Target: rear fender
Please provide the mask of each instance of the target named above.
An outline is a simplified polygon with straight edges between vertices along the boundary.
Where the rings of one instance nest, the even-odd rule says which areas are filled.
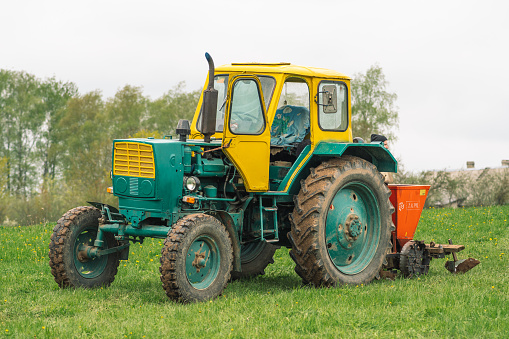
[[[283,183],[285,187],[284,191],[291,195],[297,195],[301,186],[300,182],[310,174],[310,168],[316,167],[321,163],[335,157],[340,157],[344,155],[352,155],[363,159],[373,164],[381,172],[397,172],[397,162],[389,150],[385,148],[381,142],[367,143],[349,143],[321,142],[312,150],[312,154],[302,159],[303,163],[298,165],[294,164],[295,173],[288,172],[289,179],[285,179]]]
[[[389,150],[384,147],[382,142],[364,143],[344,143],[322,142],[317,145],[313,152],[313,156],[326,157],[335,157],[345,155],[352,155],[363,159],[375,165],[379,172],[397,172],[397,162]]]

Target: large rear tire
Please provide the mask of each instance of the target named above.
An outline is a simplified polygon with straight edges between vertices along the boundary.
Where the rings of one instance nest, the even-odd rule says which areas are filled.
[[[89,206],[82,206],[70,210],[61,217],[54,228],[49,247],[49,254],[51,271],[57,284],[62,288],[71,287],[76,287],[91,288],[103,286],[108,286],[114,281],[120,259],[118,252],[107,255],[94,258],[87,258],[80,253],[80,249],[84,246],[93,246],[97,235],[101,213],[97,208]],[[112,233],[105,233],[105,248],[109,248],[117,246],[117,242]]]
[[[386,256],[391,248],[390,236],[393,228],[391,216],[394,210],[389,200],[390,191],[384,183],[383,178],[374,165],[362,159],[351,156],[344,156],[321,163],[302,183],[301,189],[295,200],[295,208],[291,215],[292,229],[288,236],[292,244],[290,254],[296,265],[296,271],[305,282],[310,282],[317,286],[333,286],[337,284],[366,284],[378,277]]]
[[[231,278],[234,280],[254,277],[265,274],[265,268],[270,264],[274,263],[273,257],[275,252],[279,247],[266,242],[253,242],[241,246],[241,272],[232,271]]]
[[[161,253],[160,264],[161,281],[168,297],[173,300],[183,302],[198,302],[215,298],[221,294],[227,285],[231,273],[233,258],[231,241],[225,226],[218,220],[210,215],[200,214],[193,214],[180,219],[169,231]]]

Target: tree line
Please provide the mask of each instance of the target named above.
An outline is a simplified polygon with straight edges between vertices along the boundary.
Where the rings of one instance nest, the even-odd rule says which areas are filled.
[[[104,100],[100,90],[81,94],[74,83],[60,81],[54,78],[42,79],[22,71],[0,70],[0,225],[3,221],[29,224],[57,220],[64,211],[76,205],[84,204],[87,200],[112,202],[112,196],[105,193],[105,188],[111,185],[109,175],[111,168],[111,140],[118,138],[154,136],[158,137],[173,133],[179,118],[192,118],[200,94],[199,90],[185,92],[185,82],[180,83],[155,100],[143,95],[141,87],[127,85],[117,91],[113,97]]]
[[[0,70],[0,224],[19,224],[24,225],[57,220],[66,210],[90,201],[100,201],[116,205],[115,198],[104,190],[110,185],[111,155],[112,139],[153,136],[157,138],[174,133],[178,119],[192,119],[200,94],[200,90],[186,91],[183,81],[155,100],[143,95],[141,87],[127,85],[117,91],[113,97],[104,99],[99,90],[81,94],[74,83],[60,81],[54,78],[42,79],[23,71]],[[352,83],[354,136],[361,136],[368,142],[372,130],[393,137],[392,132],[397,125],[398,113],[394,106],[396,95],[386,91],[387,84],[381,67],[374,65],[365,73],[355,74]]]

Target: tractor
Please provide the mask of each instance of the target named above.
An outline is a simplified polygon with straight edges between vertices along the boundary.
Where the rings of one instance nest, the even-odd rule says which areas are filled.
[[[216,68],[208,52],[209,73],[192,122],[180,119],[176,131],[177,137],[115,139],[112,148],[112,185],[107,191],[118,198],[118,208],[96,201],[70,210],[61,217],[54,228],[49,247],[50,267],[58,286],[91,288],[110,285],[114,280],[120,260],[128,260],[130,243],[142,243],[145,237],[164,239],[160,260],[160,276],[163,288],[170,299],[182,302],[197,302],[219,297],[230,280],[262,275],[279,247],[287,247],[295,265],[295,270],[304,283],[327,287],[344,284],[367,284],[379,277],[382,269],[400,269],[410,275],[426,273],[432,247],[412,240],[402,253],[405,242],[397,241],[390,190],[380,172],[397,172],[397,161],[382,142],[354,142],[351,124],[350,78],[336,71],[293,65],[289,63],[234,63]],[[460,249],[456,246],[446,247],[449,254]],[[442,256],[445,249],[437,247]]]

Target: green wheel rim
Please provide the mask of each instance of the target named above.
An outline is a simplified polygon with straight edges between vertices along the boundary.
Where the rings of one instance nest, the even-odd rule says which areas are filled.
[[[108,260],[108,256],[104,256],[98,257],[92,259],[88,258],[80,260],[79,252],[83,249],[89,246],[93,246],[95,240],[97,236],[97,230],[93,228],[88,228],[81,232],[77,237],[74,244],[74,263],[77,271],[82,277],[90,279],[97,277],[103,273],[107,265]]]
[[[195,289],[204,289],[210,286],[214,281],[218,275],[220,264],[220,259],[221,259],[218,246],[215,240],[206,235],[201,235],[194,240],[187,252],[186,259],[186,275],[189,282]]]
[[[370,263],[374,257],[379,244],[379,240],[381,229],[381,218],[377,200],[371,189],[361,182],[351,182],[341,188],[336,194],[328,208],[326,219],[326,246],[330,258],[339,271],[345,274],[357,274],[366,268]]]

